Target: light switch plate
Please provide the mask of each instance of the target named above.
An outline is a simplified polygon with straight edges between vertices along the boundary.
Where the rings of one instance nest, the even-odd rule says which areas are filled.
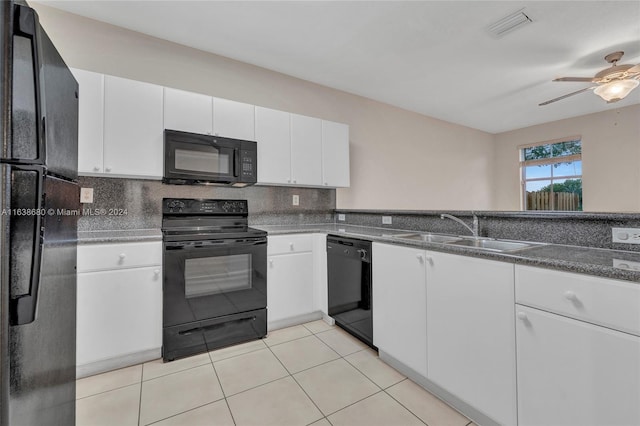
[[[346,215],[344,214],[338,214],[338,220],[341,221],[345,221],[346,219]]]
[[[391,225],[392,223],[392,217],[390,216],[382,216],[382,224]]]
[[[633,244],[640,244],[640,228],[612,228],[612,242],[616,243]]]
[[[299,204],[299,195],[293,195],[292,198],[292,203],[294,206],[298,206]]]
[[[81,188],[80,191],[80,203],[93,203],[93,188]]]

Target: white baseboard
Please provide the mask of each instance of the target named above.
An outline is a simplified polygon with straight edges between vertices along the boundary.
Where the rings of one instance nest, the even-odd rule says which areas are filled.
[[[314,321],[320,319],[324,319],[322,311],[316,311],[311,313],[310,313],[268,322],[267,327],[268,331],[271,331],[292,326],[302,324],[307,322]]]
[[[161,348],[157,348],[141,352],[138,352],[117,357],[102,360],[87,364],[76,366],[76,378],[81,378],[134,365],[161,358]]]

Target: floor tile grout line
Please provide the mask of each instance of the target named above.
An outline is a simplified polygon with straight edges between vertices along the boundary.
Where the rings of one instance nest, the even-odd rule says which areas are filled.
[[[343,356],[339,353],[333,348],[321,339],[314,335],[311,335],[314,337],[328,348],[338,356],[338,357],[342,357]],[[306,336],[304,337],[296,340],[301,340],[304,338],[310,337],[312,336]],[[282,344],[294,342],[295,340],[294,341],[286,342]],[[279,345],[275,345],[272,347],[279,346],[280,346],[280,344]],[[273,354],[277,357],[276,353]],[[291,374],[297,374],[298,372],[294,373]],[[299,370],[302,371],[307,370],[305,369],[303,370]],[[312,368],[314,367],[310,367],[308,368]],[[320,365],[322,364],[317,364]]]
[[[374,393],[362,398],[347,405],[331,413],[326,415],[326,416],[328,420],[328,417],[346,409],[365,400],[378,394],[385,391],[379,390],[375,392]]]
[[[269,349],[274,357],[276,358],[289,374],[289,375],[292,379],[298,386],[307,397],[317,409],[319,413],[324,417],[324,413],[316,403],[306,391],[294,376],[284,364],[271,349],[271,347],[269,347]],[[321,419],[319,419],[315,421],[319,421]]]
[[[312,333],[310,334],[298,337],[292,339],[277,343],[271,345],[265,342],[265,345],[268,347],[273,347],[281,345],[287,343],[299,340],[307,337],[314,336],[316,335]],[[269,337],[265,338],[266,339]]]
[[[225,398],[223,398],[203,404],[196,407],[191,408],[181,412],[173,414],[169,416],[156,420],[151,423],[147,423],[146,425],[138,425],[141,426],[150,426],[166,420],[172,418],[176,417],[183,414],[199,409],[211,404],[222,401]]]
[[[264,347],[256,348],[249,350],[245,352],[229,356],[221,359],[215,360],[214,361],[211,357],[211,353],[215,352],[217,350],[210,351],[208,352],[209,356],[209,360],[210,359],[212,363],[218,362],[237,357],[243,355],[261,350],[269,346],[264,342],[265,338],[260,338],[262,339],[253,340],[256,341],[262,341]],[[233,345],[229,346],[225,348],[233,347]],[[254,342],[252,341],[248,342],[244,343],[249,343]],[[226,349],[224,348],[219,348],[222,349]]]
[[[89,395],[80,398],[76,398],[75,401],[78,401],[82,400],[114,391],[123,389],[132,386],[140,384],[141,386],[141,382],[134,382],[136,383],[131,383],[126,385],[120,386],[110,389],[102,391]]]
[[[384,394],[385,393],[391,398],[413,415],[421,422],[428,426],[429,426],[428,423],[423,420],[415,413],[387,391],[387,389],[388,389],[403,382],[410,379],[406,377],[403,380],[383,390]]]
[[[137,421],[138,426],[140,426],[141,420],[142,399],[143,386],[144,368],[144,362],[141,366],[140,377],[140,390],[139,394],[138,411],[138,423]]]
[[[204,363],[197,365],[192,366],[169,373],[164,374],[145,380],[142,381],[142,383],[153,381],[162,378],[169,376],[198,368],[206,365],[207,363],[208,362],[204,362]]]
[[[386,389],[399,383],[405,379],[407,377],[403,375],[404,378],[386,387],[381,386],[370,377],[363,371],[361,370],[354,364],[347,359],[347,357],[363,351],[359,351],[343,357],[344,360],[352,366],[363,375],[382,390],[384,391]],[[397,372],[397,370],[393,370]],[[401,373],[398,372],[400,375]],[[362,349],[365,350],[367,349]]]
[[[236,425],[235,417],[234,416],[230,406],[225,392],[216,369],[215,364],[212,359],[212,366],[217,380],[223,395],[223,398],[230,414],[232,419],[232,422]]]

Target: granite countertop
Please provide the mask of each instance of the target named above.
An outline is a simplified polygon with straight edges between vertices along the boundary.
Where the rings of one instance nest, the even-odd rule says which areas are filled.
[[[475,248],[399,239],[391,236],[395,234],[418,232],[428,232],[422,231],[380,228],[352,225],[330,224],[318,224],[314,225],[274,225],[262,226],[258,225],[252,227],[264,230],[270,235],[276,235],[298,233],[328,233],[380,242],[397,244],[422,248],[428,250],[476,257],[508,262],[525,265],[547,268],[624,280],[640,283],[640,253],[634,252],[552,244],[547,244],[509,253],[493,252]]]
[[[162,241],[162,234],[160,229],[132,229],[128,230],[112,230],[90,231],[78,231],[78,244],[114,243],[135,242]]]

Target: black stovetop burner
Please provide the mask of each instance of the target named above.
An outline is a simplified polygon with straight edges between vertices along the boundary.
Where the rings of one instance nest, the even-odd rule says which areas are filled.
[[[188,241],[262,237],[266,237],[266,232],[248,226],[248,211],[247,200],[192,199],[164,198],[163,203],[163,220],[162,225],[163,237],[165,241]]]

